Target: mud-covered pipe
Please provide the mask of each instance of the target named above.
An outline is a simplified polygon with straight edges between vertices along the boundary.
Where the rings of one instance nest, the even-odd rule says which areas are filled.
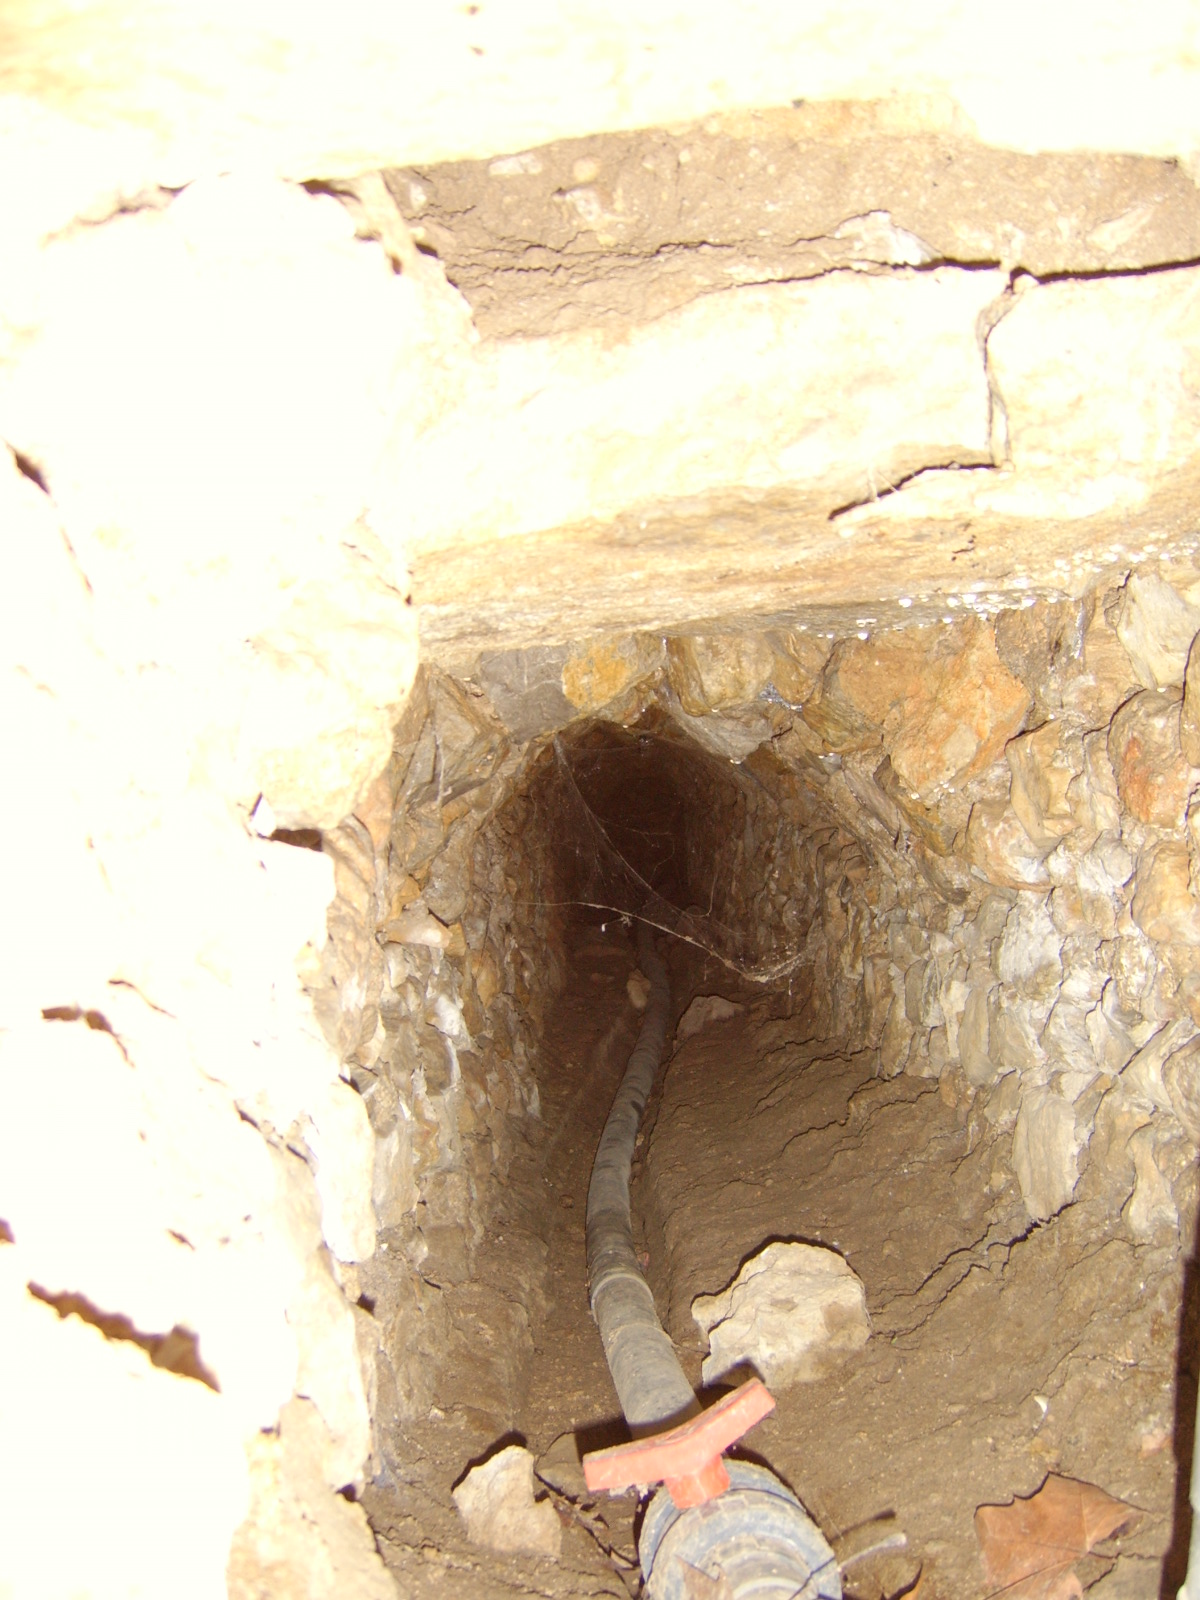
[[[639,923],[638,943],[639,963],[651,986],[641,1029],[601,1137],[590,1181],[586,1217],[587,1257],[591,1305],[623,1413],[632,1430],[686,1419],[701,1409],[658,1317],[651,1292],[639,1266],[633,1243],[630,1209],[630,1169],[638,1131],[663,1052],[670,1013],[670,989],[666,965],[656,952],[649,927]]]

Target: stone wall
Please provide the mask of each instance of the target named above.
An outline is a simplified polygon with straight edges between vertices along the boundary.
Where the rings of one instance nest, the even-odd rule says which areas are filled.
[[[936,30],[870,6],[848,50],[843,6],[814,11],[593,7],[565,30],[541,9],[421,18],[365,3],[332,36],[314,12],[97,3],[27,5],[7,26],[0,106],[6,149],[0,217],[0,508],[6,749],[3,984],[0,993],[0,1293],[10,1346],[1,1379],[4,1504],[17,1507],[0,1574],[15,1594],[390,1595],[354,1490],[387,1454],[386,1423],[427,1405],[439,1332],[431,1278],[469,1273],[492,1182],[536,1107],[533,1041],[555,981],[557,872],[539,752],[572,718],[660,716],[737,771],[730,827],[712,844],[741,964],[776,970],[879,1052],[881,1070],[962,1070],[1014,1126],[1014,1160],[1033,1216],[1068,1198],[1100,1091],[1128,1099],[1139,1227],[1169,1226],[1197,1117],[1190,1065],[1197,977],[1190,794],[1200,748],[1184,675],[1195,624],[1196,70],[1182,14],[1102,16],[1078,39],[949,7]],[[528,178],[568,239],[528,239],[551,278],[566,251],[574,301],[602,305],[616,255],[666,261],[671,240],[626,226],[653,152],[741,180],[760,137],[756,206],[817,158],[869,171],[882,147],[987,173],[986,220],[909,215],[899,191],[831,210],[748,251],[761,223],[712,210],[725,182],[670,190],[694,222],[666,285],[608,332],[543,300],[533,321],[473,319],[479,239],[437,239],[411,185],[430,162],[481,158],[493,207]],[[1054,255],[1046,221],[1011,226],[996,175],[1017,149],[1073,219]],[[539,157],[532,144],[617,130],[634,142]],[[1088,206],[1065,206],[1099,149],[1118,152]],[[429,248],[476,267],[462,294]],[[63,1461],[79,1493],[62,1537]]]

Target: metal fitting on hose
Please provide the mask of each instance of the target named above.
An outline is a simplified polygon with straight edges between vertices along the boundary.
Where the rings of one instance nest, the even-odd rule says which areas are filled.
[[[681,1510],[665,1488],[654,1496],[644,1517],[639,1540],[639,1557],[651,1600],[842,1600],[841,1570],[831,1548],[790,1491],[766,1468],[740,1461],[728,1461],[729,1488],[704,1504]]]

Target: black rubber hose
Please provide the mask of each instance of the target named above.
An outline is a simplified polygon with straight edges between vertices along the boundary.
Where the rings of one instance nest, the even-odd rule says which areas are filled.
[[[700,1408],[669,1339],[658,1318],[650,1288],[639,1267],[633,1244],[630,1210],[630,1170],[637,1134],[663,1053],[670,1012],[670,989],[666,965],[656,952],[649,928],[639,923],[638,943],[639,963],[651,986],[641,1029],[600,1140],[590,1182],[586,1216],[587,1257],[591,1306],[624,1416],[634,1431],[699,1414]]]

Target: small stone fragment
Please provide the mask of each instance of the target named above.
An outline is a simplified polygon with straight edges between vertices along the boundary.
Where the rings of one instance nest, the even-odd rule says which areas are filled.
[[[469,1471],[452,1493],[457,1508],[466,1525],[469,1538],[478,1545],[501,1552],[556,1557],[561,1553],[562,1527],[550,1501],[535,1501],[533,1489],[533,1456],[527,1449],[513,1444]]]
[[[718,995],[705,995],[695,997],[682,1016],[676,1030],[676,1039],[680,1042],[697,1034],[712,1022],[725,1020],[742,1011],[745,1007]]]
[[[691,1315],[709,1340],[710,1351],[701,1368],[704,1382],[713,1382],[742,1366],[750,1366],[776,1390],[817,1379],[866,1343],[871,1331],[863,1283],[837,1252],[801,1243],[778,1242],[768,1245],[743,1266],[736,1279],[720,1294],[695,1298]]]
[[[649,978],[638,969],[630,973],[625,987],[631,1004],[638,1011],[644,1011],[647,1007],[651,986]]]

